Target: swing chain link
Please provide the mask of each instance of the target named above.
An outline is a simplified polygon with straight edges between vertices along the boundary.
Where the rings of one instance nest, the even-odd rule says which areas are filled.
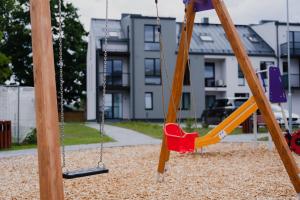
[[[106,9],[105,28],[105,32],[104,51],[104,57],[103,76],[103,91],[102,98],[101,113],[100,132],[100,148],[99,157],[98,166],[99,168],[102,164],[102,167],[104,167],[103,158],[103,148],[104,132],[105,114],[105,104],[106,86],[106,81],[107,65],[107,61],[108,55],[107,51],[108,41],[108,0],[106,0]]]
[[[63,74],[63,65],[64,67],[63,58],[63,46],[62,39],[63,35],[62,30],[62,0],[59,0],[59,7],[58,5],[59,13],[59,67],[60,95],[60,138],[62,145],[62,168],[65,168],[66,166],[66,157],[64,139],[65,141],[65,136],[64,117],[64,88],[63,83],[64,85]]]

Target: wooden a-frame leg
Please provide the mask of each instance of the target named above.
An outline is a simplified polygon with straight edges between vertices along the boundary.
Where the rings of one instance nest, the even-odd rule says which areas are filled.
[[[275,144],[276,148],[289,176],[292,183],[297,193],[300,193],[300,184],[299,171],[297,165],[293,156],[287,144],[280,128],[277,122],[270,106],[269,102],[259,81],[253,68],[244,46],[238,34],[226,7],[223,0],[212,0],[215,9],[222,24],[228,39],[244,74],[246,79],[255,99],[258,106],[265,120],[269,131]]]
[[[186,28],[182,27],[181,37],[178,52],[173,82],[172,87],[172,93],[169,102],[168,112],[166,121],[169,123],[172,122],[176,122],[176,117],[177,109],[179,106],[181,95],[182,94],[183,80],[188,56],[187,52],[189,48],[193,30],[195,16],[194,7],[193,9],[194,0],[189,3],[186,13],[187,22],[186,23]],[[167,148],[166,143],[166,139],[164,136],[162,143],[159,161],[158,168],[158,173],[164,173],[166,163],[169,159],[170,153]]]
[[[60,200],[64,199],[63,185],[61,164],[59,138],[57,105],[55,77],[54,62],[52,38],[51,26],[50,5],[49,0],[30,0],[30,10],[32,30],[33,61],[34,65],[34,72],[36,120],[37,131],[38,149],[39,180],[40,184],[40,200]]]

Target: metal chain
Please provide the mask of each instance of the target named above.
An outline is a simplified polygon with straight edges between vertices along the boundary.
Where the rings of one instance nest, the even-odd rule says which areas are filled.
[[[104,166],[103,159],[103,144],[104,132],[105,114],[105,104],[106,86],[106,81],[107,63],[107,59],[108,55],[107,52],[108,34],[108,0],[106,0],[106,10],[105,29],[105,33],[104,52],[104,57],[103,76],[103,83],[102,104],[101,113],[102,111],[100,126],[100,149],[99,156],[98,167],[100,167],[100,165]]]
[[[169,71],[167,67],[165,56],[165,53],[163,41],[163,35],[161,29],[161,23],[159,15],[158,2],[158,0],[155,0],[156,7],[157,21],[156,20],[157,25],[159,28],[159,33],[160,51],[160,67],[162,83],[162,97],[163,109],[164,119],[164,123],[166,123],[166,119],[167,117],[165,105],[164,88],[164,84],[162,74],[163,70],[162,69],[163,67],[166,75],[167,87],[168,91],[170,94],[171,101],[173,106],[176,110],[176,122],[179,123],[180,123],[180,116],[177,115],[177,108],[175,104],[174,97],[171,88],[171,83],[169,75]]]
[[[64,85],[63,74],[63,65],[64,67],[63,58],[63,46],[62,39],[63,35],[62,30],[62,0],[59,0],[59,43],[59,69],[60,89],[60,138],[62,146],[62,168],[65,168],[66,166],[66,157],[64,139],[65,139],[64,122],[64,88],[63,83]]]
[[[195,91],[193,87],[191,75],[190,56],[189,53],[188,38],[187,29],[185,32],[185,44],[188,46],[185,49],[185,50],[187,57],[187,65],[189,73],[190,73],[189,78],[190,84],[191,100],[191,114],[194,114],[194,125],[197,130],[197,122],[198,124],[197,115],[196,101],[195,96]],[[185,16],[185,26],[187,26],[187,22],[186,15]],[[194,113],[192,112],[192,108],[194,109]]]

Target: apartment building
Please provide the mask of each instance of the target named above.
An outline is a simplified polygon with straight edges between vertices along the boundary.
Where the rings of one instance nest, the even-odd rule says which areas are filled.
[[[107,73],[106,77],[107,81],[107,93],[105,97],[105,116],[110,119],[140,119],[159,120],[163,119],[164,112],[168,107],[171,86],[177,53],[177,43],[176,22],[175,18],[161,18],[161,29],[163,37],[165,60],[164,70],[160,71],[160,48],[158,30],[155,17],[147,17],[139,15],[123,14],[121,20],[109,20],[108,57]],[[103,63],[105,27],[105,20],[99,19],[92,19],[89,40],[87,63],[87,120],[94,120],[98,119],[102,103]],[[190,66],[191,72],[186,75],[184,83],[184,92],[182,98],[182,106],[181,117],[186,118],[193,116],[195,111],[198,118],[200,118],[205,102],[201,99],[204,95],[204,62],[202,56],[194,55],[190,55]],[[164,97],[165,106],[163,104],[162,93]],[[193,98],[195,103],[191,103]],[[189,80],[192,80],[192,85]]]
[[[159,120],[163,119],[164,109],[168,107],[170,92],[167,76],[164,70],[160,75],[160,50],[158,34],[155,17],[129,14],[123,14],[120,20],[109,20],[108,56],[107,87],[107,93],[105,97],[105,117],[112,119],[140,119]],[[190,49],[190,71],[186,70],[182,100],[182,118],[194,117],[194,110],[200,119],[203,109],[212,105],[215,99],[229,97],[247,97],[251,93],[221,25],[209,23],[208,19],[204,19],[202,23],[195,23]],[[105,19],[91,19],[87,64],[87,120],[97,120],[100,113],[102,103],[103,64],[105,25]],[[277,64],[277,55],[272,45],[263,39],[263,35],[257,34],[255,26],[236,25],[237,30],[245,46],[254,68],[262,70],[269,66]],[[175,65],[182,24],[177,22],[175,18],[161,18],[161,24],[166,62],[169,76],[172,80]],[[164,86],[165,105],[163,107],[162,96],[162,86]],[[267,73],[263,77],[267,79]]]

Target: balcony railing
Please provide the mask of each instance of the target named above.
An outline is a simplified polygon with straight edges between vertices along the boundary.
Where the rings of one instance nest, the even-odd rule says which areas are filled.
[[[300,41],[298,42],[290,42],[290,55],[293,56],[300,56]],[[280,45],[281,51],[281,56],[287,56],[288,52],[287,44],[289,43],[284,43]]]
[[[291,87],[295,89],[296,88],[300,89],[300,74],[291,74],[291,78],[290,76],[291,82]],[[288,74],[284,74],[283,76],[282,74],[282,78],[285,89],[289,88],[288,87]]]
[[[107,51],[111,53],[128,53],[129,51],[128,44],[128,40],[124,39],[118,39],[112,40],[114,39],[109,39],[107,43]],[[104,40],[100,40],[100,48],[102,52],[104,52],[104,48],[105,42]]]
[[[226,85],[224,81],[222,80],[216,80],[213,78],[205,78],[205,87],[209,87],[222,88],[226,87]]]
[[[106,85],[107,89],[124,89],[129,88],[130,84],[130,77],[129,73],[116,73],[114,74],[106,74]],[[102,88],[104,76],[103,77],[104,73],[102,72],[100,72],[99,75],[100,76],[99,81],[100,87]]]

